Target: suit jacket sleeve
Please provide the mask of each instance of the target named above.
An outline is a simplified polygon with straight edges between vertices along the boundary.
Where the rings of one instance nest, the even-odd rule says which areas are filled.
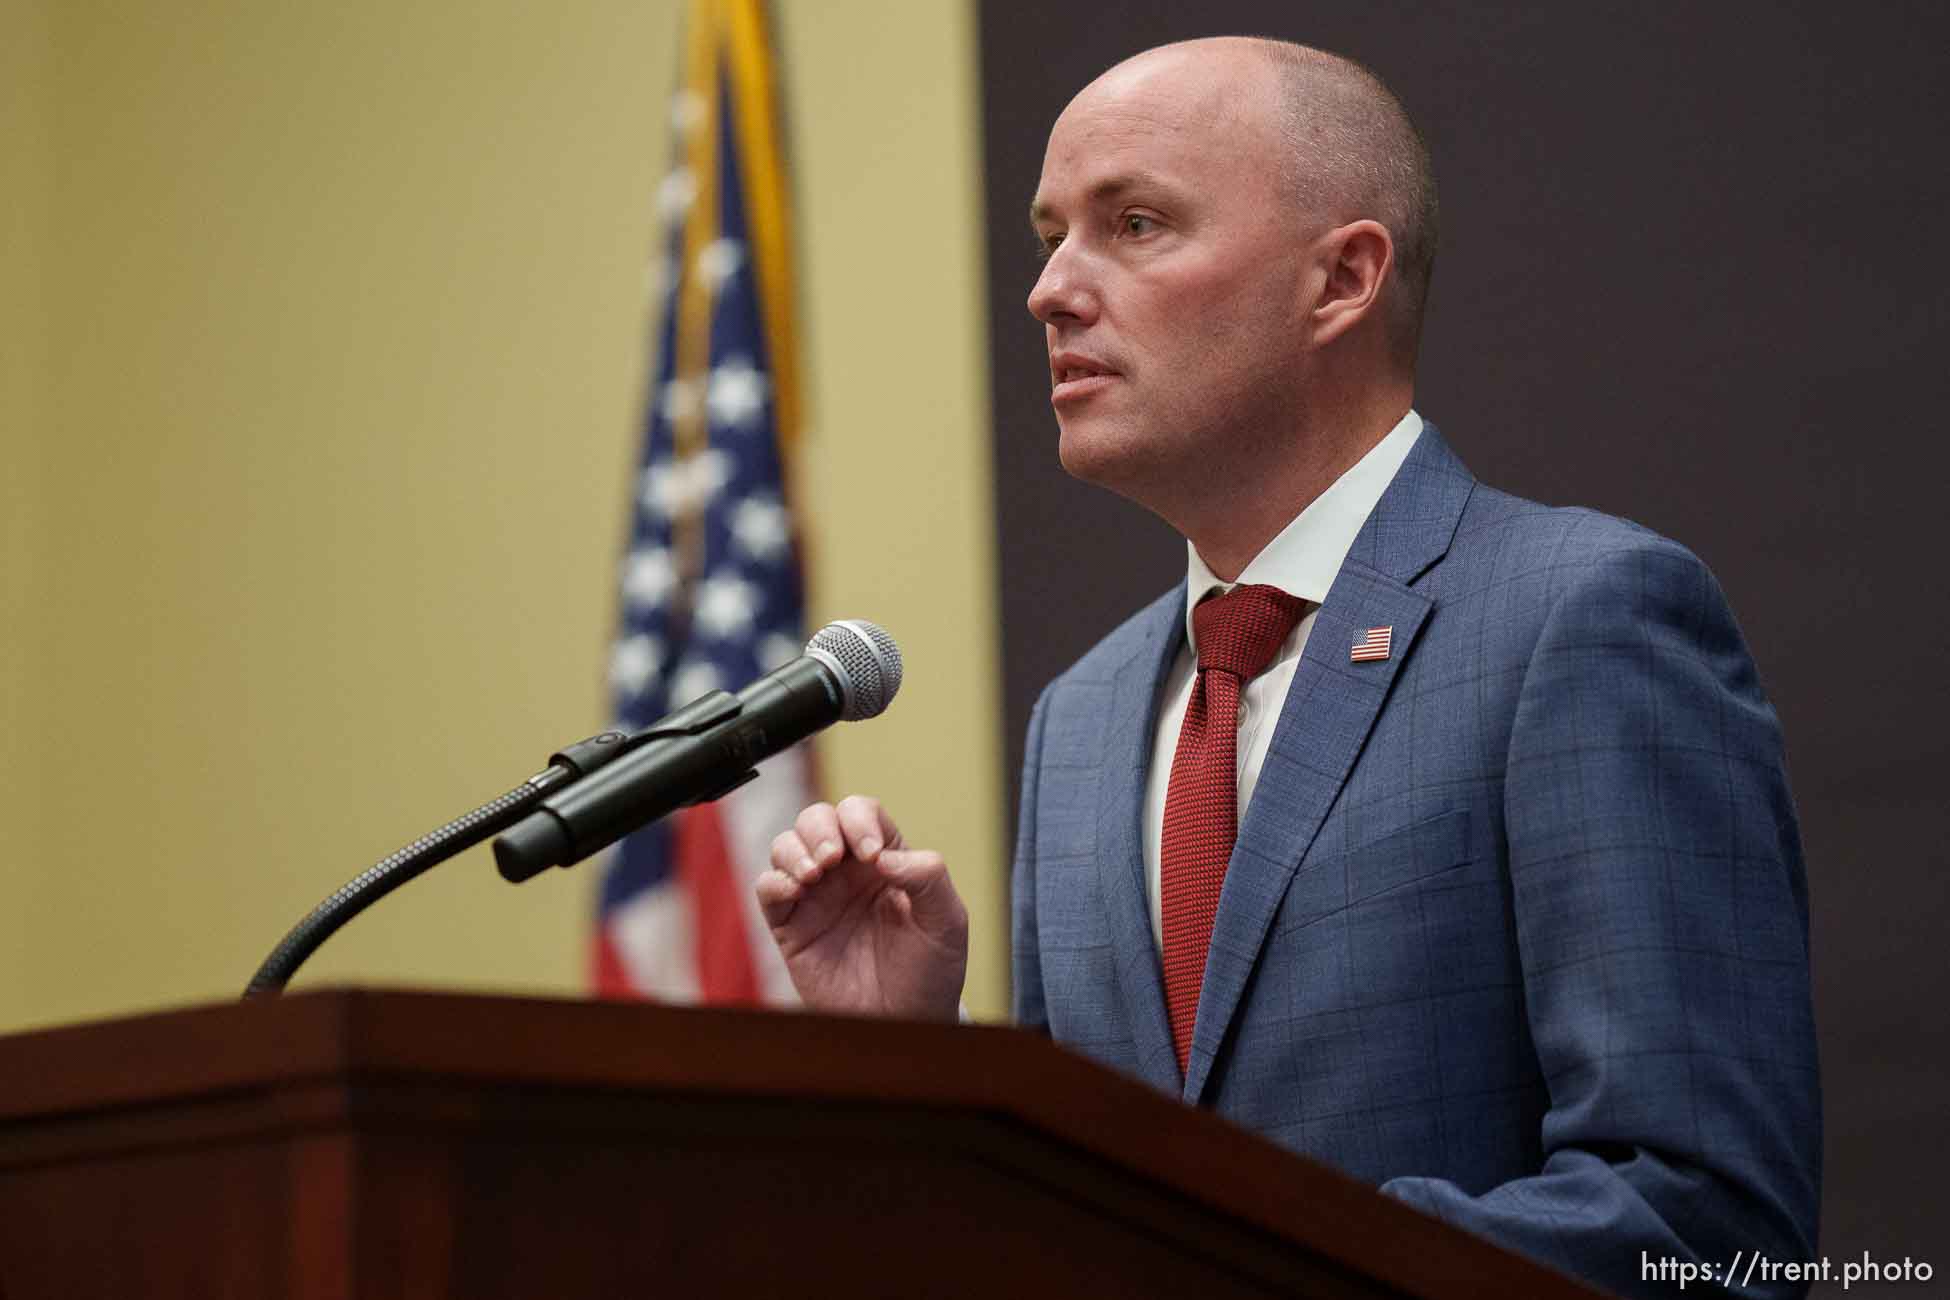
[[[1585,565],[1570,565],[1524,673],[1509,744],[1504,795],[1509,876],[1527,1013],[1548,1093],[1541,1172],[1485,1190],[1420,1176],[1390,1179],[1382,1190],[1462,1227],[1628,1294],[1668,1294],[1674,1283],[1646,1281],[1643,1263],[1666,1257],[1723,1267],[1760,1251],[1778,1261],[1814,1256],[1821,1138],[1809,975],[1805,879],[1778,724],[1724,597],[1706,568],[1685,549],[1651,536]],[[1754,1280],[1742,1295],[1798,1294],[1803,1288]]]
[[[1048,693],[1047,688],[1033,709],[1025,743],[1020,809],[1011,884],[1012,934],[1012,973],[1014,1016],[1017,1026],[1047,1031],[1048,1021],[1041,976],[1036,921],[1036,904],[1033,868],[1035,849],[1038,781],[1035,777],[1040,767],[1044,716]]]

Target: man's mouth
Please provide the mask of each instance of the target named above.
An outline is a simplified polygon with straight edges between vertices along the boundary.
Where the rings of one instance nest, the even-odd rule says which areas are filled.
[[[1093,358],[1059,355],[1052,357],[1052,402],[1083,398],[1106,386],[1119,375],[1108,366]]]

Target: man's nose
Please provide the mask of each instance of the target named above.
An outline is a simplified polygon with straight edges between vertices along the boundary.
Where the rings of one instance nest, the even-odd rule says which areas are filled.
[[[1031,314],[1047,326],[1063,321],[1089,324],[1095,317],[1098,305],[1096,289],[1090,278],[1087,259],[1068,242],[1058,245],[1045,262],[1026,303]]]

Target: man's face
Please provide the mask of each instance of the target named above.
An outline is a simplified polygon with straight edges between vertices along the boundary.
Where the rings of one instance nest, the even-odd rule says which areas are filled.
[[[1305,228],[1283,183],[1273,72],[1257,59],[1158,50],[1108,72],[1073,100],[1052,131],[1031,218],[1047,259],[1027,305],[1046,328],[1062,464],[1073,475],[1127,495],[1176,523],[1189,493],[1206,492],[1296,431],[1304,411]]]

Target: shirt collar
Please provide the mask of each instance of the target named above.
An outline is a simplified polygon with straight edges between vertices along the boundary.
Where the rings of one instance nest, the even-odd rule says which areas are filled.
[[[1227,583],[1215,576],[1189,541],[1185,616],[1188,642],[1196,649],[1191,610],[1211,591],[1228,592],[1237,584],[1266,584],[1317,605],[1322,604],[1358,533],[1412,449],[1423,428],[1423,419],[1412,408],[1392,430],[1302,511],[1245,566],[1236,583]]]

